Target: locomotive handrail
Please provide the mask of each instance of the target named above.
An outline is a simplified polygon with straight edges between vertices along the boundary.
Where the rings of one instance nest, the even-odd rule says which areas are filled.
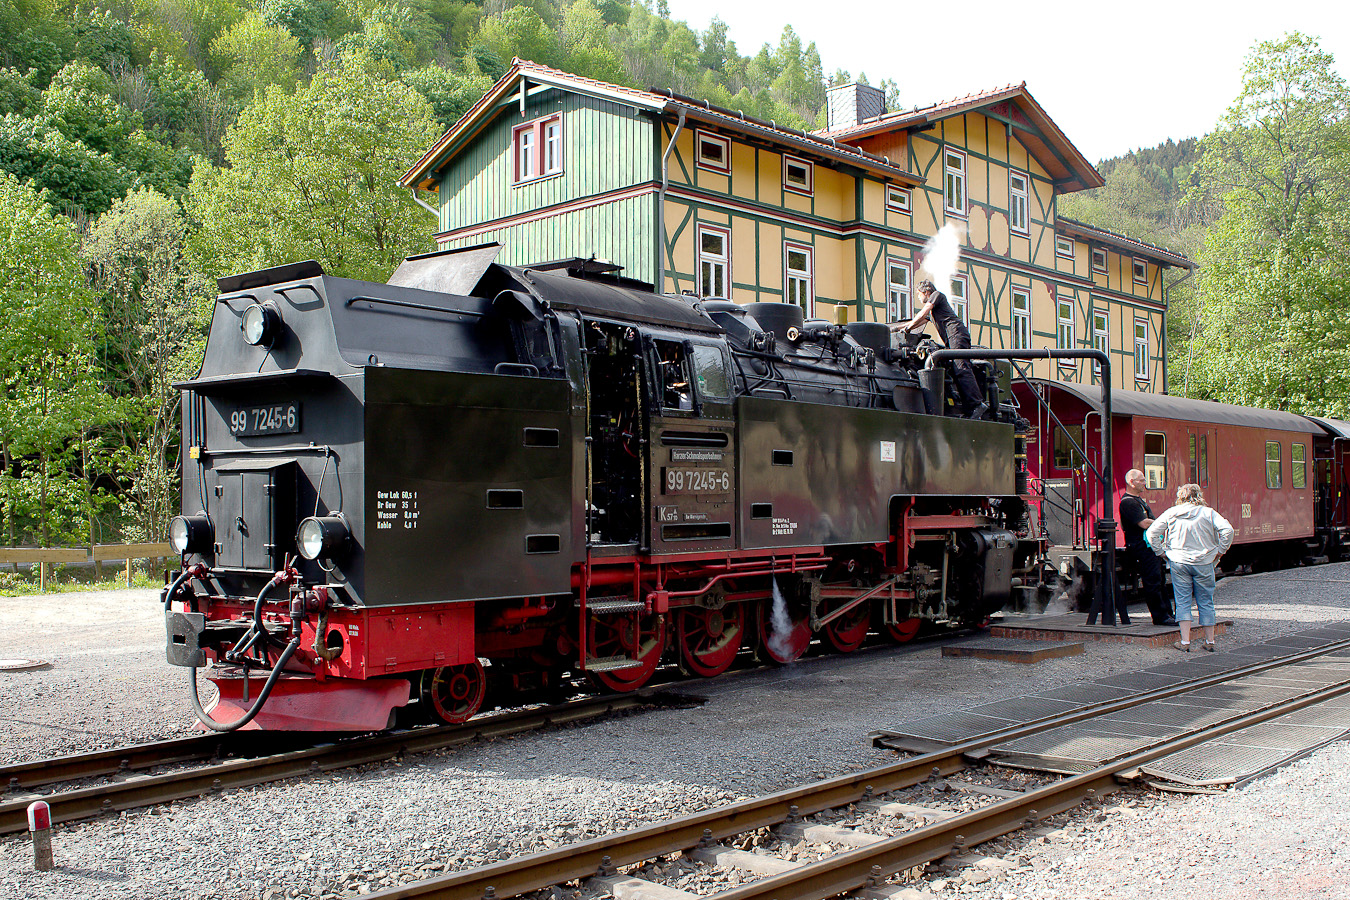
[[[487,313],[449,308],[389,298],[381,298],[366,296],[355,296],[344,301],[344,306],[349,307],[358,302],[364,302],[415,309],[425,311],[461,315],[477,318],[486,318]]]

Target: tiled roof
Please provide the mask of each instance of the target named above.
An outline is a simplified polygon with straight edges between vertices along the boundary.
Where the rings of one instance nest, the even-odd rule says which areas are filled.
[[[987,105],[1025,91],[1025,82],[970,94],[906,111],[888,112],[848,128],[815,132],[820,136],[844,139],[852,139],[886,131],[916,123],[929,121],[950,116],[964,108]]]
[[[1130,252],[1136,255],[1148,257],[1165,264],[1190,269],[1196,266],[1188,257],[1170,250],[1061,216],[1056,221],[1056,231],[1067,235],[1098,241]]]
[[[826,160],[850,164],[904,184],[919,185],[923,180],[890,161],[828,136],[822,136],[787,128],[704,102],[666,92],[648,91],[612,84],[546,67],[526,60],[514,59],[510,70],[406,172],[400,182],[403,186],[424,185],[435,168],[443,162],[446,153],[460,138],[472,133],[484,114],[510,93],[519,78],[543,84],[552,84],[596,96],[607,97],[636,106],[674,115],[679,114],[711,126],[758,137]]]

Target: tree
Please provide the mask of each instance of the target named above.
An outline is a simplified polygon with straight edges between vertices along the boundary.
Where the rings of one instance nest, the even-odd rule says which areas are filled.
[[[187,223],[174,200],[144,188],[115,203],[90,229],[81,254],[94,285],[102,295],[105,369],[124,406],[124,414],[116,427],[116,465],[126,476],[134,536],[149,541],[164,540],[166,526],[177,507],[180,394],[173,382],[193,376],[200,365],[213,295],[211,281],[191,268],[185,253]]]
[[[259,13],[251,12],[234,23],[211,43],[211,53],[222,62],[223,79],[232,94],[245,99],[270,86],[278,86],[289,89],[295,82],[298,75],[296,64],[302,51],[299,41],[281,25],[269,24]]]
[[[400,76],[402,81],[417,90],[430,104],[441,130],[447,129],[474,105],[492,85],[492,80],[483,75],[455,73],[439,66],[429,66],[422,69],[405,72]]]
[[[85,493],[60,463],[74,441],[89,424],[107,420],[108,405],[94,375],[93,338],[96,324],[91,297],[77,259],[77,234],[67,218],[55,216],[44,198],[9,174],[0,173],[0,397],[0,461],[6,543],[14,543],[27,523],[45,547],[55,538],[66,538],[76,526],[83,533],[82,504],[69,499]],[[26,493],[33,508],[30,522],[22,521],[18,502]],[[51,502],[59,495],[65,502]]]
[[[374,73],[368,59],[349,57],[335,71],[317,73],[310,84],[289,95],[273,86],[246,108],[222,141],[229,167],[224,170],[200,163],[194,171],[188,197],[188,211],[199,227],[189,243],[202,269],[213,274],[250,270],[305,259],[316,258],[333,274],[382,282],[405,256],[430,249],[434,221],[396,182],[439,133],[429,104],[415,89]]]
[[[1198,289],[1200,308],[1183,383],[1189,393],[1235,402],[1303,412],[1345,415],[1350,409],[1350,372],[1346,356],[1350,343],[1350,140],[1350,90],[1334,69],[1334,59],[1309,37],[1293,32],[1280,41],[1260,43],[1247,58],[1242,90],[1213,134],[1202,140],[1203,156],[1196,173],[1201,197],[1222,204],[1223,215],[1206,240]]]

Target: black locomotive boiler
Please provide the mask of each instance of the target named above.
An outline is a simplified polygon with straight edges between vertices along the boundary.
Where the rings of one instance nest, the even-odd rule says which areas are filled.
[[[661,296],[610,266],[580,259],[520,268],[495,264],[496,245],[411,258],[383,285],[331,277],[312,261],[221,279],[201,374],[184,385],[183,513],[171,526],[184,568],[165,594],[169,662],[189,667],[197,713],[207,727],[345,730],[383,729],[404,706],[452,723],[477,713],[489,684],[508,693],[548,689],[582,672],[617,691],[644,685],[664,657],[703,677],[720,674],[744,647],[780,664],[797,659],[813,641],[841,653],[857,649],[871,630],[907,641],[923,621],[975,624],[1003,606],[1022,579],[1037,577],[1040,542],[1030,525],[1006,370],[977,365],[993,414],[977,422],[951,416],[942,366],[924,368],[927,341],[894,343],[885,324],[804,320],[799,307]],[[197,700],[196,668],[207,665],[221,697],[209,714]]]

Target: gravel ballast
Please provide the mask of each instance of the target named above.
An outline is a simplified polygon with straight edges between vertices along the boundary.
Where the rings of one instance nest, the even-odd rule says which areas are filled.
[[[1090,642],[1084,655],[1030,665],[942,656],[939,641],[806,660],[782,669],[744,672],[680,688],[708,699],[702,707],[659,709],[485,742],[393,763],[289,781],[57,828],[53,834],[58,870],[34,874],[27,837],[0,838],[0,898],[253,898],[354,896],[411,879],[473,866],[824,777],[892,762],[896,755],[869,745],[869,731],[963,707],[1169,662],[1176,652]],[[993,898],[1174,897],[1185,891],[1226,898],[1278,891],[1285,898],[1333,897],[1348,881],[1342,822],[1350,818],[1350,748],[1338,743],[1243,789],[1197,798],[1130,789],[1052,825],[1051,836],[1016,836],[975,851],[1003,855],[1006,865],[977,879],[934,868],[912,886],[925,893]],[[132,591],[0,599],[0,657],[35,656],[53,661],[51,669],[0,674],[0,759],[14,761],[191,733],[183,671],[163,663],[163,616],[152,592]],[[1350,618],[1350,563],[1222,580],[1216,597],[1219,616],[1236,622],[1220,643],[1243,644]]]

